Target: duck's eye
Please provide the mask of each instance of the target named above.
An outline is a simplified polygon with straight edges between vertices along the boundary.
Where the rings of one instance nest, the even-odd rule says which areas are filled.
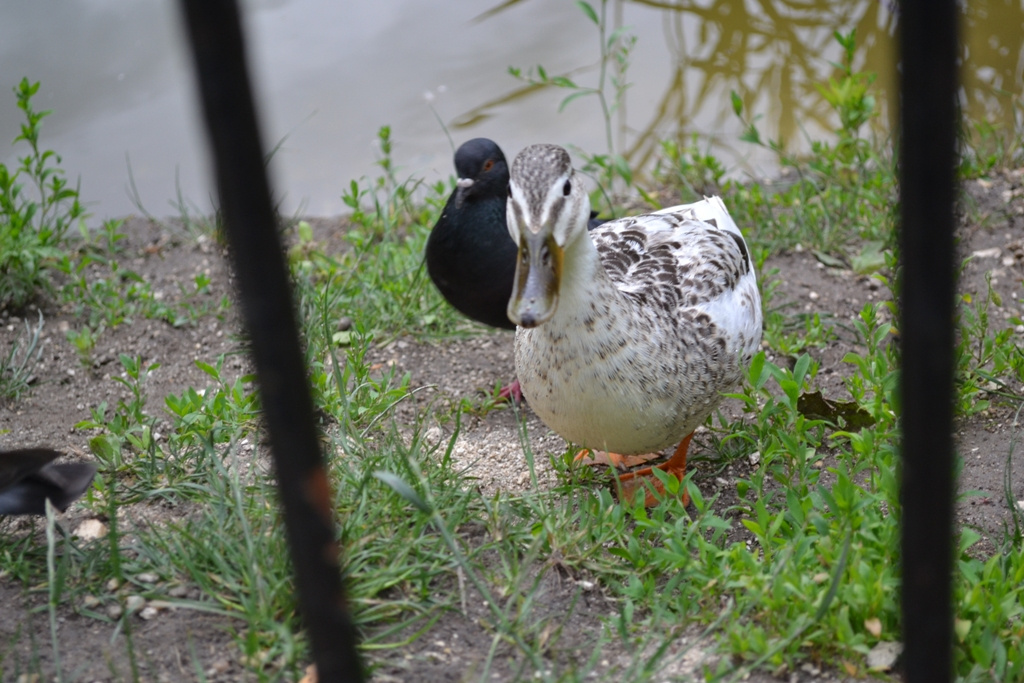
[[[488,159],[483,166],[482,171],[483,172],[488,172],[492,169],[494,165],[494,161],[490,159]]]
[[[542,249],[541,254],[541,259],[542,265],[546,268],[550,266],[550,252],[549,248],[545,245]]]
[[[569,196],[571,192],[571,182],[567,179],[563,187],[563,195],[565,196]]]

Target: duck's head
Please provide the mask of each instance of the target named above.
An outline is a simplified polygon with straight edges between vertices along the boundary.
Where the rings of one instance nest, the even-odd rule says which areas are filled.
[[[558,302],[566,247],[586,233],[590,210],[589,198],[581,178],[574,172],[569,155],[562,147],[546,144],[529,146],[518,154],[512,165],[507,206],[507,224],[512,239],[518,246],[518,258],[512,296],[507,311],[509,319],[520,327],[531,328],[546,322],[554,315]]]
[[[457,205],[461,205],[464,200],[473,196],[506,196],[509,173],[506,159],[500,147],[488,138],[476,138],[463,143],[456,152],[454,159],[455,166],[458,176],[456,194]]]

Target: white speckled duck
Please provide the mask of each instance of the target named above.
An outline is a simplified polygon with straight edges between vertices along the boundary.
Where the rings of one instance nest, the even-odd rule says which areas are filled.
[[[590,199],[564,148],[546,144],[529,146],[519,154],[512,165],[507,213],[508,230],[518,249],[517,270],[507,315],[516,325],[516,367],[524,396],[544,423],[567,440],[595,451],[608,451],[614,464],[621,456],[652,453],[678,443],[674,456],[658,467],[682,479],[685,474],[687,450],[693,432],[719,404],[722,392],[738,386],[762,336],[762,311],[755,273],[745,240],[719,197],[608,222],[587,233]],[[618,476],[621,495],[630,498],[639,490],[646,490],[646,505],[654,504],[663,488],[650,468]]]

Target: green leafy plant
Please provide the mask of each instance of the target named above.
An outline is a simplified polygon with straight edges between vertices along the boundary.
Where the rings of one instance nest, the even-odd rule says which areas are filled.
[[[35,111],[31,100],[41,85],[22,79],[14,89],[18,106],[26,119],[14,141],[26,143],[30,151],[18,159],[18,165],[12,169],[0,163],[0,305],[19,309],[32,299],[40,289],[52,289],[47,271],[60,256],[66,234],[70,227],[85,216],[85,211],[79,200],[78,189],[69,186],[57,154],[42,147],[40,139],[42,121],[51,111]]]
[[[661,142],[661,156],[655,169],[655,176],[658,180],[682,191],[683,202],[697,201],[706,196],[720,194],[726,169],[720,160],[706,150],[701,150],[696,133],[688,142],[669,139]]]
[[[560,102],[559,111],[575,100],[585,97],[597,98],[604,123],[607,152],[598,154],[581,151],[585,162],[582,170],[597,176],[605,193],[616,191],[616,181],[621,180],[626,187],[633,186],[633,171],[616,143],[613,124],[615,115],[625,103],[625,95],[629,85],[626,75],[637,38],[629,32],[628,26],[609,31],[608,0],[601,0],[599,11],[586,0],[577,0],[576,5],[597,29],[599,41],[599,53],[597,83],[592,86],[581,85],[567,75],[551,75],[541,64],[524,71],[518,67],[509,67],[509,73],[516,78],[538,87],[556,87],[572,91]]]
[[[730,188],[729,200],[740,222],[758,226],[757,240],[777,248],[790,248],[800,244],[808,245],[827,259],[838,255],[840,263],[871,256],[872,265],[880,260],[875,254],[894,245],[893,231],[896,184],[893,160],[880,153],[872,140],[861,133],[861,129],[877,115],[877,104],[871,92],[874,74],[854,70],[855,32],[835,34],[835,39],[843,49],[843,62],[834,64],[840,75],[817,87],[838,118],[834,142],[810,140],[810,153],[801,158],[789,154],[783,141],[763,140],[756,124],[757,118],[747,119],[744,115],[744,103],[738,94],[732,93],[733,110],[746,127],[740,139],[768,150],[776,156],[784,177],[795,179],[780,184],[777,189],[756,183]],[[855,244],[857,239],[881,241],[883,245],[873,244],[863,247]]]
[[[964,179],[986,177],[1001,169],[1019,167],[1024,157],[1024,136],[1018,124],[1015,130],[985,121],[968,122],[963,120],[960,130],[959,176]],[[1018,103],[1011,100],[1006,106],[1019,114],[1016,120],[1020,120]]]
[[[393,163],[385,158],[382,162],[392,180],[378,180],[362,184],[354,180],[343,199],[353,210],[346,223],[346,248],[339,253],[327,253],[313,241],[312,233],[298,223],[298,240],[291,250],[289,261],[306,338],[317,344],[327,339],[345,347],[356,330],[382,341],[403,333],[421,337],[434,337],[474,328],[444,302],[423,269],[423,255],[430,227],[435,223],[447,198],[447,190],[443,182],[428,188],[422,204],[412,204],[412,198],[417,188],[425,187],[418,181],[396,182]],[[323,324],[333,329],[329,335],[321,335]],[[336,328],[340,320],[348,320],[344,330]],[[382,140],[389,140],[390,133],[382,129]]]
[[[1013,326],[1021,324],[1021,318],[1016,316],[1010,318],[1002,325],[997,324],[1000,319],[995,313],[1003,306],[1002,298],[992,285],[991,274],[985,277],[985,292],[976,296],[968,292],[959,294],[957,361],[957,414],[970,415],[989,409],[993,400],[1010,400],[1018,404],[1022,398],[1017,388],[1024,379],[1024,353],[1014,340],[1015,334]]]
[[[421,181],[410,179],[400,181],[397,176],[399,170],[392,157],[393,143],[390,126],[382,126],[378,131],[378,140],[380,155],[376,163],[383,173],[363,186],[354,179],[342,195],[342,201],[351,211],[352,230],[348,232],[347,239],[358,245],[362,245],[390,237],[400,229],[422,218],[422,210],[412,202]]]

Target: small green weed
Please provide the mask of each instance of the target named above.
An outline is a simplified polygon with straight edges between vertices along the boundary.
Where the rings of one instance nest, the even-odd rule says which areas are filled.
[[[834,110],[839,120],[834,144],[811,140],[811,153],[803,160],[786,154],[783,141],[763,141],[755,121],[744,118],[744,104],[736,93],[732,94],[733,110],[747,128],[741,139],[764,148],[776,155],[783,173],[796,178],[776,190],[757,183],[729,186],[729,201],[743,224],[758,226],[753,235],[755,242],[771,245],[773,250],[791,248],[801,243],[820,252],[849,259],[860,255],[859,251],[846,253],[855,239],[880,240],[888,244],[893,237],[896,179],[892,160],[879,153],[875,144],[860,134],[861,128],[877,115],[877,105],[871,92],[874,74],[854,71],[852,67],[855,45],[855,33],[843,34],[836,32],[835,37],[844,50],[843,63],[834,65],[839,71],[839,76],[818,87],[824,99]]]
[[[47,270],[61,256],[65,237],[69,228],[85,216],[76,188],[70,187],[60,166],[60,158],[54,151],[43,149],[40,144],[41,124],[50,111],[35,111],[31,100],[38,91],[40,84],[23,79],[14,89],[18,106],[26,119],[14,143],[23,142],[29,146],[29,152],[18,159],[18,165],[12,169],[0,163],[0,307],[10,307],[18,311],[42,289],[52,290]]]
[[[42,351],[40,337],[44,324],[42,313],[40,311],[37,324],[33,327],[26,319],[24,332],[12,339],[9,351],[0,358],[0,398],[15,401],[28,390],[34,379],[34,369],[38,365]]]
[[[254,375],[244,375],[230,382],[223,378],[223,356],[213,365],[197,360],[195,364],[214,381],[215,385],[199,391],[190,387],[180,395],[169,394],[165,399],[165,406],[171,418],[172,431],[168,436],[168,447],[174,457],[191,448],[195,448],[204,443],[217,445],[246,437],[256,429],[256,421],[260,412],[257,396],[253,391]]]
[[[222,215],[218,206],[212,215],[204,214],[196,205],[185,198],[181,188],[178,172],[175,172],[175,199],[169,202],[176,219],[168,221],[161,220],[148,211],[143,202],[135,182],[132,166],[129,157],[127,164],[130,199],[140,214],[155,223],[159,224],[169,232],[183,231],[193,241],[211,237],[218,245],[225,246],[226,240]],[[211,204],[217,205],[211,196]]]
[[[80,363],[84,368],[91,368],[93,364],[93,354],[96,344],[104,329],[102,322],[95,330],[87,325],[79,330],[69,328],[66,333],[66,338],[74,347]]]
[[[412,201],[421,182],[410,178],[403,181],[397,180],[398,169],[392,157],[393,143],[389,126],[382,126],[378,132],[378,141],[380,148],[380,157],[376,163],[384,173],[364,186],[354,179],[342,196],[343,203],[351,209],[352,230],[347,234],[347,238],[358,246],[385,239],[409,225],[419,223],[425,217],[424,209]],[[367,212],[367,202],[371,208]]]
[[[448,188],[442,183],[427,189],[423,204],[413,204],[412,197],[422,185],[417,181],[398,182],[390,154],[392,147],[389,130],[385,126],[379,135],[384,155],[379,163],[386,176],[364,185],[354,180],[342,200],[353,209],[345,237],[348,247],[339,254],[327,254],[313,245],[311,232],[300,223],[298,227],[299,240],[289,253],[289,261],[307,339],[325,338],[310,331],[326,325],[338,332],[337,343],[346,343],[353,331],[334,329],[338,321],[347,318],[358,332],[379,340],[403,334],[425,337],[448,336],[458,330],[467,331],[474,328],[445,303],[424,272],[423,255],[430,227],[435,223],[447,198]]]
[[[1024,611],[1024,555],[1019,547],[1011,547],[986,559],[971,557],[967,551],[980,537],[968,528],[961,531],[954,593],[957,612],[954,626],[956,670],[963,682],[990,681],[1024,681],[1024,630],[1020,626]]]
[[[572,91],[560,102],[560,111],[576,99],[594,96],[598,101],[604,122],[606,139],[606,153],[600,154],[577,150],[584,158],[583,172],[595,175],[601,186],[597,193],[603,193],[610,205],[610,195],[621,189],[619,179],[625,187],[633,186],[633,171],[620,150],[622,144],[616,144],[613,122],[616,114],[623,105],[629,84],[626,75],[637,38],[629,33],[628,26],[609,31],[608,0],[601,0],[599,12],[586,0],[577,0],[577,6],[598,31],[599,51],[597,83],[593,86],[582,86],[566,75],[551,75],[541,64],[531,68],[524,73],[520,67],[509,67],[509,72],[513,77],[539,87],[556,87]]]
[[[701,150],[697,136],[695,133],[688,142],[673,140],[664,140],[661,144],[661,156],[658,160],[654,175],[659,182],[681,190],[683,203],[698,201],[704,197],[720,194],[726,169],[722,162],[707,150]]]
[[[194,324],[203,317],[214,315],[222,318],[229,305],[227,296],[215,301],[206,297],[210,284],[210,276],[200,273],[193,277],[193,288],[178,285],[178,296],[173,299],[155,291],[137,272],[123,265],[124,256],[121,242],[125,239],[123,220],[105,221],[98,233],[82,232],[83,241],[76,253],[65,253],[55,267],[66,276],[59,293],[62,301],[71,307],[76,317],[83,318],[88,332],[69,333],[69,338],[79,351],[91,352],[88,343],[91,337],[94,344],[104,329],[112,329],[124,323],[131,323],[137,316],[162,320],[175,327]]]
[[[1022,398],[1016,388],[1024,381],[1024,356],[1019,345],[1014,342],[1014,325],[1021,324],[1021,318],[1010,318],[1005,326],[992,330],[997,319],[993,314],[1002,304],[1001,296],[992,286],[990,274],[986,279],[985,294],[976,297],[969,293],[961,293],[958,319],[959,329],[957,352],[957,414],[970,415],[989,409],[991,402],[990,397],[1000,396],[1018,401]]]
[[[965,121],[960,132],[961,147],[958,172],[960,177],[964,179],[986,177],[1001,169],[1019,167],[1024,159],[1024,136],[1020,130],[1009,130],[985,121],[978,121],[968,125]]]

